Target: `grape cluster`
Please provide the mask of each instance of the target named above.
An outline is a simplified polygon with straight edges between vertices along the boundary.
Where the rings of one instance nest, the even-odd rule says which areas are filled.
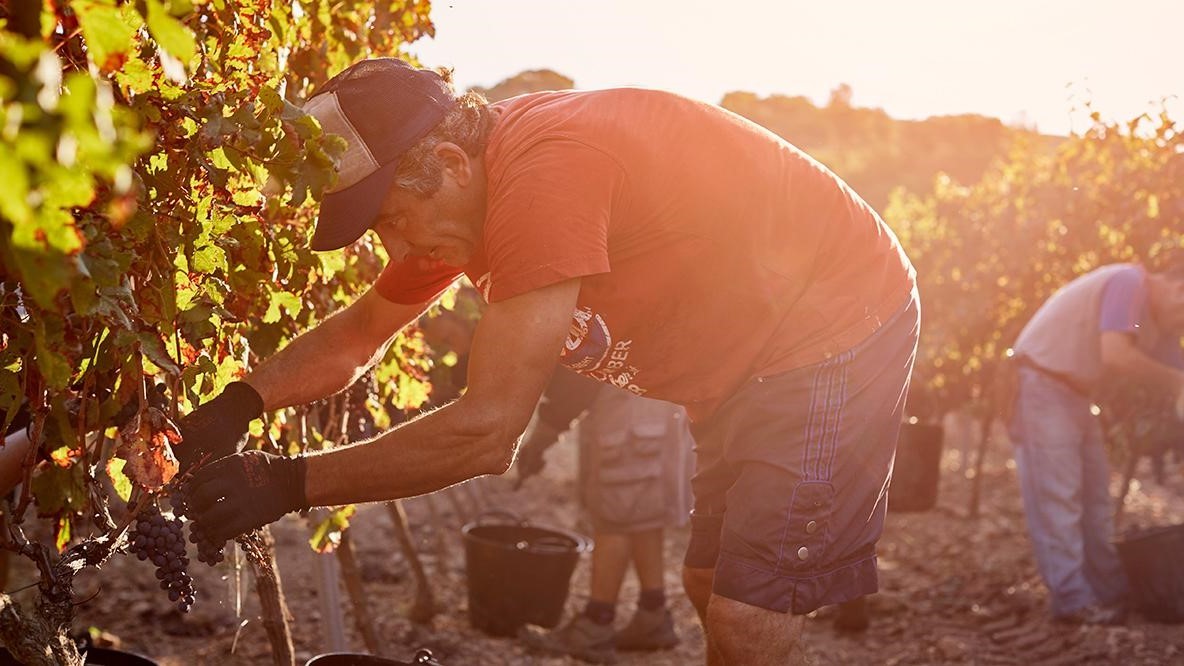
[[[225,542],[217,542],[211,541],[197,528],[196,524],[191,523],[189,540],[197,546],[198,554],[198,560],[205,563],[210,566],[214,566],[223,561],[225,558],[224,550]]]
[[[183,525],[180,518],[166,518],[154,504],[141,513],[129,534],[131,552],[141,560],[151,560],[156,568],[156,575],[162,589],[167,590],[170,601],[178,603],[181,612],[189,612],[196,598],[196,591],[192,580],[187,571],[189,561],[183,534]]]
[[[214,566],[225,560],[224,548],[225,544],[212,542],[201,532],[196,523],[190,522],[190,528],[189,541],[195,544],[198,550],[197,559],[210,566]],[[188,504],[183,486],[174,490],[169,499],[174,511],[178,515],[188,515]]]

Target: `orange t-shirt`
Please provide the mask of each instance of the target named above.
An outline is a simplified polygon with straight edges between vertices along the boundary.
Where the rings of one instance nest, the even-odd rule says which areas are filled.
[[[570,333],[560,362],[579,372],[637,393],[682,404],[697,418],[709,413],[745,380],[814,363],[861,342],[906,301],[914,283],[914,271],[895,237],[869,206],[827,169],[772,133],[723,109],[663,92],[639,89],[536,93],[507,100],[484,155],[488,194],[482,251],[464,271],[490,303],[571,278],[583,278]],[[388,267],[377,284],[378,291],[393,302],[414,303],[433,297],[462,271],[417,259]]]

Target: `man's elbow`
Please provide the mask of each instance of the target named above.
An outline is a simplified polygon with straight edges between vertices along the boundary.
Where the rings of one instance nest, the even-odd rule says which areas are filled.
[[[480,475],[503,475],[510,469],[514,460],[515,448],[515,438],[501,435],[496,435],[483,439],[476,461]]]
[[[457,410],[456,415],[471,438],[470,453],[477,474],[501,475],[507,472],[513,464],[518,442],[531,417],[533,404],[525,406],[502,400],[486,400],[470,391],[457,400],[450,408]]]
[[[501,475],[507,472],[513,464],[517,444],[522,429],[517,429],[506,420],[490,419],[480,419],[477,425],[478,434],[477,439],[479,443],[474,453],[475,463],[479,470],[479,474]]]

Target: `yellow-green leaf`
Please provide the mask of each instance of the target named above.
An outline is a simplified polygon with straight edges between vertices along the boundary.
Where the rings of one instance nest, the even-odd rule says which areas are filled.
[[[149,0],[147,4],[148,8],[147,22],[149,30],[153,37],[161,47],[187,65],[194,57],[196,49],[194,36],[191,30],[182,23],[171,16],[159,0]]]
[[[117,495],[125,502],[129,501],[132,488],[131,480],[124,474],[123,469],[126,464],[126,460],[112,456],[108,461],[106,468],[107,473],[111,480]]]
[[[124,4],[124,9],[118,8],[112,0],[75,0],[70,3],[76,14],[92,59],[102,70],[114,70],[118,69],[124,56],[132,50],[136,31],[139,27],[138,15],[131,11],[132,3]]]

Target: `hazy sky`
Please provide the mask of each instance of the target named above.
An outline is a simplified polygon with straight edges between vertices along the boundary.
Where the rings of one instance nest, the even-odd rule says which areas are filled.
[[[670,90],[715,103],[729,90],[807,96],[821,104],[841,82],[852,86],[855,105],[880,107],[900,119],[969,112],[1035,125],[1042,131],[1057,133],[1084,128],[1083,115],[1071,116],[1070,109],[1089,97],[1104,115],[1124,120],[1148,110],[1157,99],[1174,95],[1173,109],[1180,109],[1184,88],[1184,0],[993,0],[973,2],[954,0],[586,0],[432,0],[438,37],[413,44],[410,50],[429,66],[453,66],[460,86],[489,85],[527,69],[551,68],[574,79],[578,88],[636,85]]]

